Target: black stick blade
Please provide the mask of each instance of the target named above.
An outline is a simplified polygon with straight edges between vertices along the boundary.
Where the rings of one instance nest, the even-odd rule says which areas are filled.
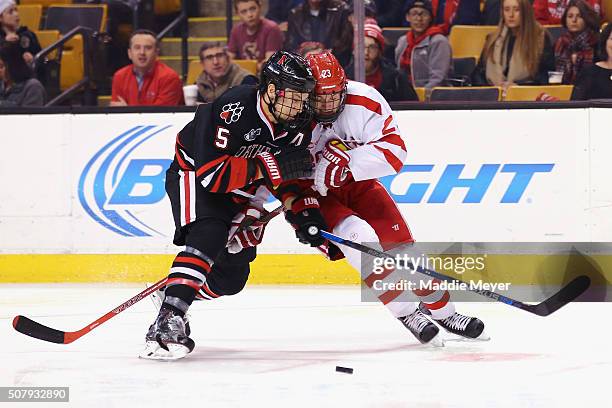
[[[28,336],[49,342],[61,344],[66,343],[64,338],[65,332],[50,328],[34,321],[24,316],[18,315],[13,320],[13,327],[19,332]]]
[[[567,304],[574,300],[589,288],[591,281],[589,277],[585,275],[583,275],[574,279],[557,293],[538,305],[528,305],[526,309],[540,316],[548,316]]]

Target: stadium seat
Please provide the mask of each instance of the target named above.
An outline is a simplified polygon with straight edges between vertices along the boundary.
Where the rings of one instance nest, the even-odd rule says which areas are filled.
[[[453,76],[449,79],[453,85],[462,86],[466,86],[471,84],[471,75],[474,70],[476,66],[476,59],[473,57],[466,57],[464,58],[453,58],[452,62],[453,64]]]
[[[232,61],[247,71],[254,75],[258,74],[257,73],[257,61],[255,60],[241,59],[236,59]]]
[[[414,87],[415,91],[418,97],[420,102],[421,102],[425,101],[425,88],[423,87]]]
[[[602,0],[602,4],[603,20],[608,22],[612,22],[612,0]]]
[[[54,29],[59,30],[63,35],[75,27],[80,25],[91,29],[98,32],[104,32],[106,27],[107,19],[107,5],[103,4],[95,5],[86,5],[82,4],[76,5],[71,5],[53,4],[48,8],[45,23],[45,29]]]
[[[106,107],[110,105],[111,97],[111,95],[101,95],[97,96],[97,106],[102,107]]]
[[[181,0],[154,0],[153,5],[154,3],[154,14],[159,16],[160,15],[167,15],[179,12],[181,11]]]
[[[62,5],[54,4],[48,7],[45,25],[45,29],[53,29],[65,34],[77,26],[84,26],[101,33],[105,30],[107,21],[107,5]],[[60,73],[60,89],[65,90],[83,78],[84,74],[84,49],[82,36],[80,34],[75,36],[65,44],[62,54]]]
[[[449,40],[454,58],[460,58],[473,57],[478,61],[486,40],[486,36],[496,30],[497,26],[481,26],[457,25],[452,27],[449,37]]]
[[[195,59],[196,60],[190,60],[189,63],[187,77],[186,82],[187,86],[195,83],[198,76],[199,76],[203,69],[201,64],[199,60]]]
[[[551,36],[552,44],[554,45],[559,37],[564,34],[566,30],[563,26],[559,25],[544,25],[544,26],[550,35]]]
[[[34,32],[38,39],[42,49],[44,49],[60,39],[60,32],[57,30],[38,30]],[[50,60],[57,58],[57,51],[55,50],[46,57]]]
[[[544,93],[557,98],[562,101],[566,101],[570,100],[573,88],[573,85],[559,85],[537,86],[523,86],[517,85],[508,87],[505,99],[507,101],[534,101],[543,93]]]
[[[501,97],[501,87],[434,87],[430,96],[430,101],[499,101]]]
[[[31,31],[35,31],[39,29],[42,16],[42,5],[38,4],[21,4],[17,6],[21,25],[28,27]]]

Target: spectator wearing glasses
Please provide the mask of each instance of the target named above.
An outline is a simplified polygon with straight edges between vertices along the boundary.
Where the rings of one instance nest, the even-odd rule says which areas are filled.
[[[129,41],[128,56],[132,63],[120,69],[114,74],[112,84],[112,94],[110,106],[141,106],[145,105],[166,106],[184,105],[182,83],[177,73],[169,67],[158,60],[159,50],[159,45],[154,32],[147,30],[137,30],[132,33]]]
[[[250,59],[258,61],[258,71],[260,70],[261,64],[277,51],[281,49],[283,45],[283,35],[279,27],[275,22],[261,16],[261,4],[260,0],[234,0],[234,9],[241,21],[232,30],[228,44],[228,52],[232,58],[243,59]]]
[[[231,61],[231,57],[226,49],[221,42],[206,42],[201,46],[199,54],[201,63],[203,70],[196,81],[198,88],[198,102],[211,102],[231,87],[242,84],[257,84],[257,78]]]
[[[407,73],[414,87],[425,87],[427,96],[432,88],[438,86],[446,86],[448,78],[452,71],[452,51],[448,39],[444,34],[445,30],[442,26],[433,26],[433,12],[430,0],[412,0],[406,5],[405,16],[412,29],[399,39],[395,51],[395,58],[398,68]]]

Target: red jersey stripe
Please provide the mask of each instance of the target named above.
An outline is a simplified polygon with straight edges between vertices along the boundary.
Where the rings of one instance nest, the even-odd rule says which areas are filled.
[[[353,105],[358,105],[362,106],[371,111],[380,115],[382,115],[382,109],[380,103],[377,102],[367,97],[359,95],[355,95],[349,94],[346,99],[346,104]]]
[[[398,172],[400,171],[403,165],[403,164],[392,152],[387,149],[382,148],[378,146],[374,146],[375,148],[383,153],[387,162]]]
[[[196,175],[199,176],[203,174],[220,163],[222,162],[230,156],[228,155],[224,155],[220,157],[203,165],[196,171]]]
[[[207,273],[210,272],[210,265],[206,262],[204,260],[190,257],[184,257],[180,256],[175,258],[174,262],[189,263],[200,267],[204,269]]]
[[[184,172],[184,179],[183,177],[184,184],[183,189],[184,187],[184,192],[185,200],[184,204],[185,206],[184,210],[185,218],[185,224],[191,223],[191,215],[190,211],[191,195],[192,193],[190,189],[190,182],[191,172]]]
[[[384,136],[380,139],[373,142],[372,143],[386,142],[395,145],[399,147],[403,150],[406,151],[405,143],[404,142],[400,135],[394,134],[390,134],[386,136]]]

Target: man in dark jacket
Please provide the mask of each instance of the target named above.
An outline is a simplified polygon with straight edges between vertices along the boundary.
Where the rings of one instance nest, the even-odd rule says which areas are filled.
[[[288,28],[285,40],[285,49],[297,50],[302,43],[308,41],[321,42],[332,51],[341,64],[346,65],[350,59],[353,39],[352,27],[348,19],[350,11],[346,3],[342,0],[310,0],[291,10],[288,20]]]
[[[365,51],[365,59],[366,83],[378,90],[387,101],[418,101],[418,97],[414,89],[410,83],[405,73],[399,71],[388,61],[383,56],[383,52],[385,44],[385,40],[380,27],[372,22],[367,22],[364,27],[365,37],[364,41]],[[348,76],[354,79],[354,67],[352,63],[348,70]]]

